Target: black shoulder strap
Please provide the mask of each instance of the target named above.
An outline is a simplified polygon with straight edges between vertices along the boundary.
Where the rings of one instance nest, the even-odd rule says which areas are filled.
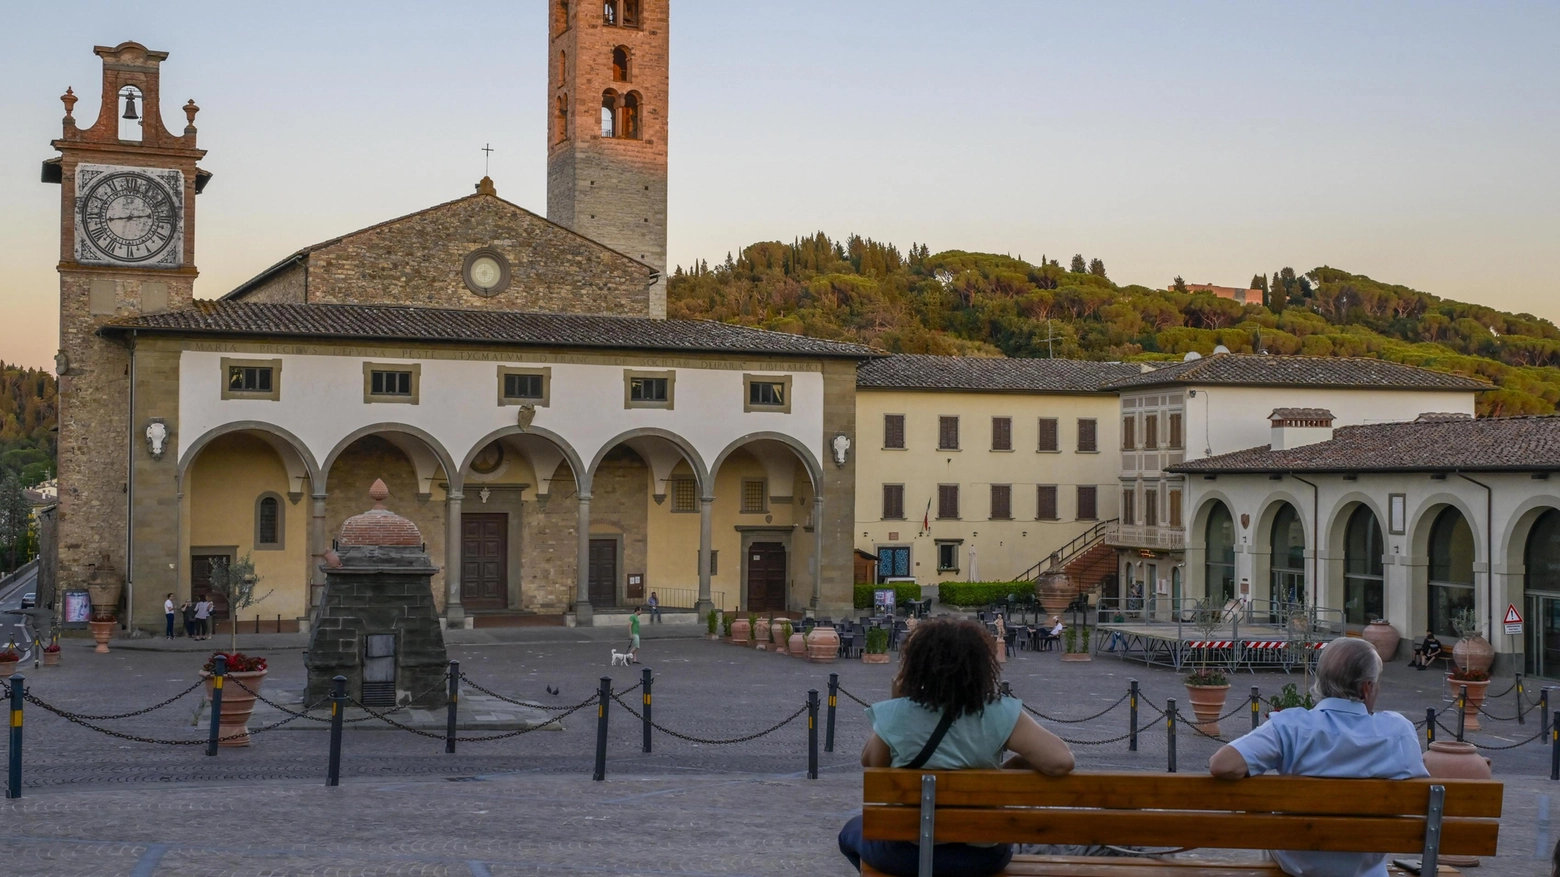
[[[904,767],[908,769],[919,769],[930,759],[955,720],[954,713],[944,710],[938,724],[917,756]]]

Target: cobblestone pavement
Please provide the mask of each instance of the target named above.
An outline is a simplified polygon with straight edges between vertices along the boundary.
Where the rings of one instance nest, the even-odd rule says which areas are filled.
[[[442,741],[400,732],[368,733],[363,721],[345,734],[342,789],[325,790],[326,733],[257,733],[253,746],[206,757],[200,745],[158,745],[113,738],[27,706],[24,798],[0,808],[0,862],[39,862],[17,873],[312,874],[335,862],[333,873],[517,874],[574,870],[612,873],[777,874],[800,870],[844,874],[833,850],[833,832],[860,800],[857,755],[868,730],[861,709],[841,694],[835,752],[820,755],[824,778],[814,783],[796,778],[806,765],[806,722],[799,718],[759,740],[722,746],[655,733],[653,754],[640,752],[641,726],[619,703],[611,704],[607,784],[590,783],[595,731],[593,706],[562,721],[563,729],[460,745],[457,755],[444,755]],[[869,701],[883,697],[896,666],[821,665],[690,637],[647,638],[640,657],[655,670],[654,720],[673,731],[705,740],[742,737],[776,725],[803,706],[809,687],[825,692],[830,671],[839,673],[843,691]],[[1005,677],[1027,705],[1056,720],[1099,716],[1072,724],[1040,719],[1074,744],[1082,768],[1164,771],[1170,742],[1156,711],[1172,696],[1188,709],[1177,675],[1100,656],[1090,663],[1062,664],[1055,653],[1020,652],[1006,664]],[[614,631],[545,629],[491,635],[449,648],[470,679],[499,694],[557,708],[589,699],[603,674],[621,691],[640,682],[640,668],[608,667],[608,652],[622,637]],[[61,667],[27,671],[31,693],[54,706],[92,714],[122,713],[152,705],[190,685],[202,657],[188,652],[117,650],[105,656],[72,639]],[[1527,875],[1535,845],[1548,840],[1548,749],[1531,743],[1489,754],[1508,792],[1500,874]],[[93,722],[121,733],[196,744],[205,735],[191,722],[201,699],[198,691],[147,715]],[[1396,665],[1386,670],[1384,706],[1422,720],[1426,706],[1445,708],[1444,683]],[[240,648],[265,654],[272,662],[267,691],[302,689],[302,651],[241,637]],[[1235,677],[1225,739],[1250,727],[1249,711],[1235,700],[1255,684],[1268,696],[1289,680],[1279,672]],[[1218,744],[1183,724],[1175,742],[1181,771],[1201,771]],[[240,806],[260,815],[254,830],[218,843],[209,829],[214,811]],[[1539,731],[1535,711],[1527,725],[1494,721],[1468,738],[1488,747],[1518,743]],[[1121,699],[1133,677],[1142,683],[1140,751],[1129,753],[1125,740],[1088,746],[1126,734],[1128,711]],[[1514,693],[1488,705],[1498,717],[1515,717]],[[145,857],[161,855],[157,868],[135,870]],[[58,817],[78,810],[99,814],[88,820]],[[638,691],[623,696],[627,705],[640,708]],[[453,820],[429,819],[453,805]],[[1441,718],[1455,728],[1453,710]]]

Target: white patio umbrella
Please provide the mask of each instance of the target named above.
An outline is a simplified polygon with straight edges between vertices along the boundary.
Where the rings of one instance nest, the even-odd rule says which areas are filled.
[[[980,581],[978,571],[977,555],[976,548],[972,545],[968,552],[967,581],[972,582]]]

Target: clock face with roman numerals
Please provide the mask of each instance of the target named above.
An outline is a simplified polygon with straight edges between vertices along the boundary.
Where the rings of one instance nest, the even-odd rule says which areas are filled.
[[[178,170],[85,165],[77,167],[76,254],[78,263],[90,264],[177,268],[182,264],[182,218],[183,174]]]

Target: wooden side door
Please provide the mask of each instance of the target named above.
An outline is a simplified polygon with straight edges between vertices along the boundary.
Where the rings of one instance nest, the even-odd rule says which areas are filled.
[[[474,609],[505,609],[507,590],[507,541],[508,515],[503,513],[483,513],[479,514],[463,514],[461,522],[462,539],[461,600],[464,607]]]
[[[767,542],[756,542],[749,547],[747,581],[749,608],[755,611],[784,611],[786,607],[786,583],[787,561],[785,546],[781,543]]]
[[[588,587],[591,605],[596,608],[608,608],[617,606],[617,543],[615,539],[591,539],[589,545]]]
[[[191,599],[193,603],[208,598],[213,602],[212,619],[226,619],[228,615],[228,607],[225,596],[212,590],[210,583],[213,563],[218,561],[231,562],[230,556],[225,554],[192,554],[191,559]]]

